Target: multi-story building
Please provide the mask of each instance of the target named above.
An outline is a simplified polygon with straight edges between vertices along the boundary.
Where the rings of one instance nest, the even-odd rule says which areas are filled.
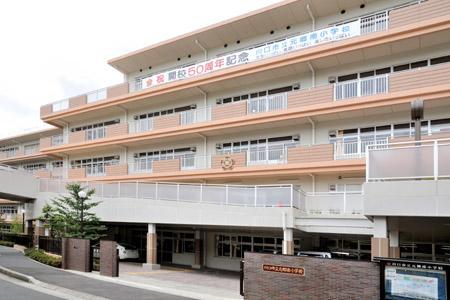
[[[17,224],[16,230],[23,231],[23,226],[24,220],[23,216],[24,210],[23,204],[20,203],[20,202],[2,199],[0,199],[0,232],[10,232],[13,226]]]
[[[236,270],[244,251],[278,250],[291,255],[300,250],[325,250],[348,252],[353,259],[369,259],[374,256],[410,257],[449,260],[450,237],[446,225],[450,212],[421,215],[423,200],[405,214],[389,211],[388,199],[378,211],[376,196],[366,197],[363,187],[383,184],[383,182],[368,182],[366,152],[368,148],[389,150],[392,143],[410,140],[415,135],[410,113],[410,103],[418,98],[424,101],[424,117],[421,128],[424,139],[443,139],[450,135],[450,2],[445,0],[412,1],[406,0],[386,1],[289,0],[111,59],[109,64],[125,75],[123,83],[41,106],[41,120],[58,128],[40,133],[2,141],[4,157],[1,162],[36,170],[41,179],[37,199],[30,206],[29,220],[37,217],[45,201],[64,189],[64,180],[85,182],[96,189],[96,196],[104,200],[96,211],[116,239],[129,242],[140,248],[149,266],[168,263]],[[384,187],[370,188],[371,194]]]

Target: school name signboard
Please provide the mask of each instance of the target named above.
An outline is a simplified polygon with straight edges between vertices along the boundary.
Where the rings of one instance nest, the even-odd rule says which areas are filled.
[[[293,267],[285,266],[273,265],[263,264],[262,269],[263,267],[263,271],[272,272],[283,273],[297,275],[301,276],[305,276],[305,269],[300,267]]]
[[[231,67],[245,64],[287,53],[297,50],[329,42],[341,40],[360,35],[360,20],[356,20],[345,24],[334,26],[287,38],[283,40],[267,44],[257,47],[233,53],[212,59],[186,67],[175,69],[145,77],[141,79],[141,88],[144,89],[180,80],[192,78]]]

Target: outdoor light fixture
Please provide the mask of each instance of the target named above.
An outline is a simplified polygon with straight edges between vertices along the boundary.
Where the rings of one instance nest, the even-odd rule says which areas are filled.
[[[83,190],[82,190],[78,192],[78,196],[82,199],[85,199],[87,196],[86,192]]]

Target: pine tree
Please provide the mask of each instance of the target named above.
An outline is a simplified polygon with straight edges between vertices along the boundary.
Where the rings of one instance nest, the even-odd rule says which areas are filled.
[[[95,202],[91,200],[91,196],[95,193],[95,189],[90,189],[86,190],[77,183],[72,183],[65,186],[70,196],[61,196],[52,200],[52,204],[46,204],[43,208],[42,215],[38,218],[51,228],[52,236],[57,237],[68,237],[95,240],[103,236],[102,232],[106,230],[105,226],[100,224],[100,219],[93,213],[89,211],[101,202]],[[87,197],[81,198],[79,195],[80,191],[85,191]]]

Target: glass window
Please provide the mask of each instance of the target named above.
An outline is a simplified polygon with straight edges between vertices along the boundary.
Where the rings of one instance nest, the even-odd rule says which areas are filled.
[[[435,58],[432,58],[430,61],[430,65],[440,64],[442,63],[446,63],[450,62],[450,55],[446,55],[448,56],[443,56]]]

